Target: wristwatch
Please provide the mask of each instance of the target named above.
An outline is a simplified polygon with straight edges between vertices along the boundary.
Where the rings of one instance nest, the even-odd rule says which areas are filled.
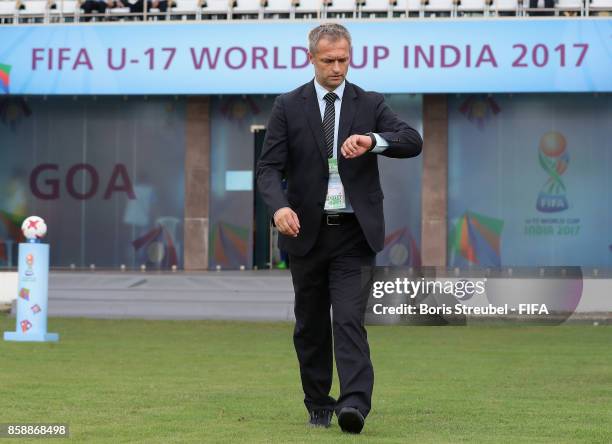
[[[372,143],[371,146],[368,151],[372,151],[376,146],[377,141],[376,138],[372,132],[367,132],[369,133],[364,134],[370,137]]]

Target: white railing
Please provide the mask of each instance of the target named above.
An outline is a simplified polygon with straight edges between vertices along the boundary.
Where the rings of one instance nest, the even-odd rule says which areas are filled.
[[[389,18],[460,17],[464,16],[495,17],[507,16],[524,17],[545,15],[556,16],[585,16],[612,13],[612,0],[168,0],[140,0],[136,3],[130,3],[126,0],[114,0],[111,7],[105,1],[89,0],[0,0],[0,24],[41,23],[64,23],[114,21],[146,21],[169,20],[176,21],[298,19]]]

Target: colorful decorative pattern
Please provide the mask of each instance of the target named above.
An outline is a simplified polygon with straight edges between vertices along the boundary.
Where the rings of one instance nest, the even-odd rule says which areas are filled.
[[[23,239],[23,235],[20,228],[22,216],[6,212],[0,210],[0,224],[4,226],[4,231],[10,240],[15,243],[20,243]],[[6,243],[0,243],[0,260],[8,260],[8,254],[7,247]]]
[[[30,290],[26,288],[22,288],[19,293],[19,297],[25,300],[29,300],[30,298]]]
[[[4,64],[0,64],[0,88],[4,93],[8,94],[9,92],[10,80],[10,76],[11,66],[9,65]]]
[[[249,231],[247,228],[238,226],[223,222],[219,222],[215,227],[212,233],[211,245],[212,249],[211,253],[214,263],[226,267],[232,267],[237,268],[241,265],[246,265],[248,261],[247,258]]]
[[[28,320],[22,320],[20,324],[22,332],[24,332],[24,333],[32,328],[32,323]]]
[[[449,249],[451,253],[451,264],[459,266],[463,265],[472,264],[483,266],[490,266],[497,267],[501,266],[500,243],[500,239],[504,223],[502,220],[488,217],[474,212],[466,211],[454,226],[449,234]]]
[[[37,304],[36,304],[31,307],[32,312],[35,314],[39,313],[41,311],[41,307]]]
[[[178,257],[174,241],[168,230],[161,225],[159,225],[132,242],[132,244],[136,251],[146,253],[145,262],[154,265],[161,265],[169,268],[178,265]]]
[[[21,225],[23,216],[16,214],[12,214],[5,211],[0,210],[0,223],[3,224],[6,231],[13,241],[21,241],[24,239],[21,230]]]
[[[379,265],[407,266],[416,267],[421,267],[421,255],[417,244],[408,227],[403,227],[386,236],[383,250],[380,254],[378,260]]]

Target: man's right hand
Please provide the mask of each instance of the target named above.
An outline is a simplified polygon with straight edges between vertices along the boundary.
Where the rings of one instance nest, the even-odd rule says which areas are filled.
[[[281,234],[293,237],[297,237],[299,233],[300,225],[299,220],[297,215],[291,208],[287,207],[282,207],[275,212],[274,217],[274,222],[276,226]]]

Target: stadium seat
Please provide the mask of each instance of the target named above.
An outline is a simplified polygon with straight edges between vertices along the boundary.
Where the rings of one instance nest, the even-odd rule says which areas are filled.
[[[415,16],[424,17],[424,0],[397,0],[391,4],[393,4],[393,9],[392,9],[394,17],[404,17]]]
[[[424,11],[425,15],[434,15],[432,16],[440,15],[444,15],[453,16],[455,6],[452,0],[425,0],[424,7]]]
[[[80,11],[80,2],[76,0],[59,0],[55,2],[56,8],[54,9],[50,9],[49,12],[50,20],[55,19],[61,22],[71,21],[78,22],[78,19]]]
[[[201,13],[202,19],[217,19],[232,18],[232,11],[234,4],[231,0],[205,0],[202,4]]]
[[[263,10],[262,0],[237,0],[236,6],[233,9],[232,14],[233,18],[242,19],[263,19]]]
[[[555,15],[559,15],[559,13],[568,12],[575,12],[579,13],[579,15],[583,16],[585,12],[584,11],[584,4],[582,0],[557,0],[555,7]]]
[[[296,18],[319,18],[321,13],[321,7],[320,0],[294,0],[295,8],[294,14]]]
[[[590,3],[589,0],[585,0],[586,4],[586,10],[588,15],[592,12],[605,12],[612,13],[612,0],[592,0]]]
[[[490,2],[487,0],[459,0],[456,11],[457,11],[457,15],[469,15],[476,14],[489,15],[489,6]]]
[[[545,8],[545,0],[537,0],[536,7],[532,8],[529,0],[523,0],[522,7],[522,16],[535,16],[548,15],[552,15],[556,14],[555,8]],[[555,0],[555,4],[556,2],[559,0]]]
[[[387,17],[392,16],[393,7],[393,3],[388,0],[365,0],[358,3],[358,16],[367,18],[372,17]]]
[[[17,15],[16,2],[14,1],[8,1],[0,1],[0,23],[12,23],[16,21],[16,13]]]
[[[322,4],[323,5],[322,12],[322,18],[351,18],[355,17],[357,8],[355,0],[324,0]]]
[[[200,20],[201,18],[202,3],[198,0],[176,0],[174,5],[169,8],[170,16],[176,19],[184,20],[191,19]]]
[[[30,0],[22,2],[17,2],[23,6],[22,8],[18,6],[18,17],[20,21],[23,20],[30,23],[34,23],[39,22],[48,23],[48,12],[50,5],[49,0]]]
[[[410,16],[415,16],[424,17],[425,15],[424,11],[425,5],[427,0],[408,0],[408,9]]]
[[[158,17],[166,14],[161,13],[160,9],[158,8],[151,8],[146,8],[147,18],[149,20],[155,21],[159,18]]]
[[[106,14],[107,16],[116,17],[122,19],[130,15],[131,12],[129,7],[126,7],[122,8],[110,8],[106,10]],[[95,17],[94,15],[94,19],[95,21]]]
[[[520,0],[493,0],[490,10],[498,16],[503,15],[513,15],[518,16],[522,15],[522,11],[521,6],[522,4]]]
[[[264,17],[269,18],[287,18],[292,17],[292,12],[293,14],[295,8],[291,1],[292,0],[267,0],[264,6]]]

